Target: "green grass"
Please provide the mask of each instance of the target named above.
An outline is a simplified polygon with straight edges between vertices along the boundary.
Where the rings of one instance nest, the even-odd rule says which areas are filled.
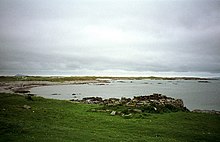
[[[0,141],[19,141],[32,142],[37,141],[44,142],[58,142],[65,141],[63,142],[77,141],[81,142],[88,141],[103,142],[107,141],[138,142],[146,141],[165,142],[197,142],[199,141],[204,142],[209,141],[211,142],[220,141],[220,116],[216,115],[204,114],[185,112],[181,112],[158,114],[149,114],[139,118],[125,119],[119,116],[112,116],[108,113],[96,112],[87,111],[100,106],[96,105],[78,104],[65,101],[46,99],[39,97],[33,97],[33,101],[29,101],[23,96],[12,94],[0,94]],[[32,109],[24,109],[23,105],[29,105]]]

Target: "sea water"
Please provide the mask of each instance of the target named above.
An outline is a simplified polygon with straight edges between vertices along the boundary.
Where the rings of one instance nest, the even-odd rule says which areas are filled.
[[[133,98],[133,96],[148,95],[155,93],[157,93],[171,97],[176,98],[183,99],[185,106],[191,110],[197,109],[216,110],[220,111],[220,80],[211,80],[207,83],[208,82],[199,82],[195,80],[171,80],[173,81],[165,80],[114,80],[110,83],[104,84],[92,84],[70,85],[63,85],[45,86],[33,88],[31,89],[31,93],[47,98],[59,99],[64,100],[77,99],[81,99],[85,97],[89,97],[94,96],[105,98],[119,98],[124,97]]]

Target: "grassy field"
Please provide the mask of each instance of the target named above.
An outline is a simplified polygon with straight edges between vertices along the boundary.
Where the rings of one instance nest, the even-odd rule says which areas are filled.
[[[44,142],[60,142],[62,141],[67,142],[76,141],[83,142],[88,141],[103,142],[107,141],[136,142],[140,141],[165,142],[199,142],[197,141],[205,142],[207,141],[214,142],[220,141],[220,116],[216,115],[185,112],[168,113],[160,114],[150,114],[140,118],[125,119],[120,116],[112,116],[107,113],[87,111],[100,106],[96,105],[92,105],[72,103],[67,101],[54,100],[50,99],[46,99],[39,97],[33,97],[33,101],[28,100],[23,96],[12,94],[0,94],[0,141],[13,141],[32,142],[37,141]],[[22,107],[25,105],[31,106],[31,109],[26,109]]]

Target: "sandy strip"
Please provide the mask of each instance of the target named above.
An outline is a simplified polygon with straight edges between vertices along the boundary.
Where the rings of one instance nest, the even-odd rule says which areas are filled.
[[[57,82],[41,81],[23,81],[7,82],[0,82],[0,93],[13,93],[21,91],[28,91],[32,88],[42,86],[59,85],[64,85],[79,84],[83,84],[96,83],[100,83],[100,81],[95,80],[93,81],[73,81]]]

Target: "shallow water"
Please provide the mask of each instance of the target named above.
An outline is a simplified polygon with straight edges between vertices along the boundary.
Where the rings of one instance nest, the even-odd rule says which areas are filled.
[[[51,98],[64,100],[77,99],[81,99],[85,97],[92,96],[98,96],[104,98],[109,98],[116,97],[114,98],[128,97],[132,98],[134,96],[146,95],[150,95],[154,93],[159,93],[171,97],[183,99],[185,106],[191,110],[197,109],[220,110],[220,80],[214,80],[208,81],[211,83],[199,83],[198,81],[192,80],[188,81],[184,80],[176,80],[172,81],[162,80],[124,80],[122,81],[113,81],[106,85],[87,84],[79,85],[65,85],[45,86],[33,88],[31,89],[31,93],[47,98]],[[71,95],[75,93],[77,95]]]

